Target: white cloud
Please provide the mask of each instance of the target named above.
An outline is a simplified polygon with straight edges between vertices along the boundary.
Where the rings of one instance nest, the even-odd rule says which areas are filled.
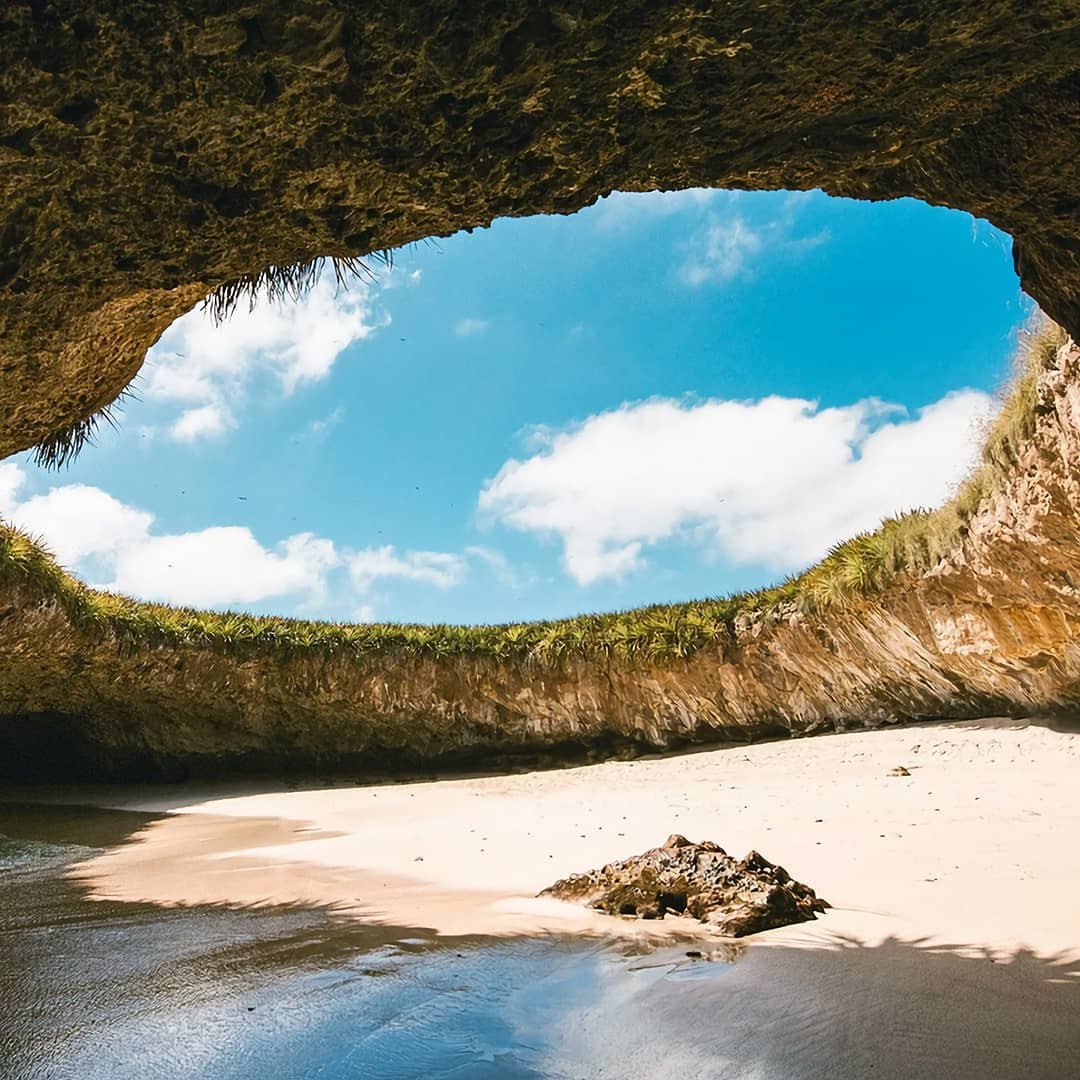
[[[18,494],[25,482],[25,473],[18,465],[11,461],[4,462],[0,461],[0,515],[9,516],[18,501]]]
[[[712,217],[706,226],[688,245],[688,256],[679,269],[679,277],[690,286],[699,286],[708,282],[721,283],[731,280],[740,275],[749,261],[763,249],[762,236],[737,216],[727,221]]]
[[[485,332],[490,326],[490,320],[475,318],[463,318],[456,323],[454,330],[455,334],[460,337],[476,336]]]
[[[261,546],[247,527],[227,526],[181,534],[150,537],[121,548],[114,561],[114,579],[106,586],[111,590],[167,603],[201,607],[217,607],[253,604],[270,598],[301,596],[309,603],[317,603],[325,594],[326,574],[341,562],[332,542],[303,532],[289,538],[272,551]]]
[[[315,604],[324,596],[327,574],[342,562],[332,543],[304,532],[288,538],[272,550],[265,549],[245,526],[217,527],[188,533],[155,535],[153,514],[124,504],[99,488],[80,484],[62,485],[20,501],[15,495],[25,482],[25,473],[11,462],[0,466],[0,512],[17,527],[43,540],[64,567],[81,574],[98,573],[105,588],[153,601],[216,608],[250,604],[274,598],[293,597]]]
[[[307,432],[312,436],[318,436],[323,434],[337,426],[345,416],[345,409],[341,406],[337,406],[331,413],[324,417],[315,419],[308,425]]]
[[[422,269],[407,271],[396,265],[389,269],[381,269],[378,274],[382,289],[388,290],[419,285],[422,279]]]
[[[643,568],[645,547],[674,538],[702,543],[732,561],[786,572],[811,564],[839,540],[876,525],[885,516],[905,509],[940,504],[963,476],[975,454],[982,423],[992,410],[992,399],[980,392],[962,389],[908,417],[902,410],[871,398],[843,408],[819,409],[814,402],[775,396],[752,402],[713,400],[693,403],[657,398],[596,415],[568,431],[538,430],[544,447],[525,461],[508,460],[480,494],[479,509],[511,527],[560,538],[567,572],[583,585]]]
[[[153,519],[152,515],[123,504],[99,488],[80,484],[53,487],[45,494],[35,495],[21,502],[12,501],[2,508],[5,516],[21,529],[43,540],[63,565],[70,567],[91,556],[113,557],[129,544],[136,543],[145,537]]]
[[[347,559],[348,570],[355,587],[362,593],[370,589],[375,582],[382,578],[396,578],[427,583],[444,590],[457,585],[465,579],[468,563],[458,554],[424,551],[409,551],[398,554],[394,546],[386,545],[378,548],[369,548],[354,552]]]
[[[695,288],[708,284],[723,284],[742,277],[752,276],[767,258],[780,254],[791,259],[817,247],[830,239],[827,229],[808,235],[798,235],[797,224],[806,207],[821,196],[817,191],[777,194],[772,204],[777,209],[770,217],[750,222],[739,210],[747,204],[742,192],[725,192],[722,208],[714,203],[702,217],[699,227],[682,245],[683,258],[676,268],[676,275],[683,283]]]
[[[189,442],[221,434],[236,423],[234,419],[224,406],[217,404],[209,404],[184,411],[169,429],[170,436],[178,441]]]
[[[355,617],[370,621],[374,612],[365,595],[383,579],[409,580],[445,590],[461,584],[468,574],[470,558],[482,559],[504,582],[514,573],[501,555],[486,548],[469,548],[466,555],[432,551],[398,551],[392,546],[351,551],[306,531],[296,534],[271,547],[265,547],[246,526],[217,526],[184,533],[157,533],[153,514],[125,504],[99,488],[78,484],[56,486],[46,493],[21,497],[27,481],[26,472],[12,461],[0,463],[0,514],[19,528],[43,540],[65,567],[109,590],[152,601],[214,609],[259,606],[269,600],[290,601],[310,610],[324,603],[333,583],[333,598],[337,604],[355,602]]]
[[[676,246],[679,255],[673,269],[676,279],[694,288],[710,284],[723,284],[755,271],[764,258],[778,251],[791,256],[816,247],[828,239],[827,231],[809,236],[796,236],[796,223],[806,205],[822,195],[818,192],[773,193],[773,216],[760,220],[748,220],[739,210],[748,205],[743,192],[714,189],[699,188],[679,191],[635,193],[617,192],[597,201],[589,212],[599,230],[610,232],[620,231],[681,215],[690,227],[688,238]]]
[[[513,566],[503,554],[490,548],[479,545],[473,545],[465,547],[465,554],[471,559],[476,560],[485,565],[499,583],[505,587],[518,592],[532,581],[531,575],[523,573]]]
[[[342,406],[337,406],[332,411],[325,415],[314,419],[305,424],[290,437],[290,441],[294,443],[315,443],[324,439],[342,422],[346,414],[346,409]]]
[[[261,374],[270,374],[281,396],[291,395],[300,385],[326,378],[340,354],[351,344],[365,339],[390,320],[375,312],[374,301],[380,281],[355,280],[347,290],[339,288],[329,272],[300,301],[272,303],[262,297],[250,311],[243,303],[223,322],[217,326],[208,311],[198,307],[172,324],[149,353],[141,394],[147,400],[188,406],[170,428],[172,437],[183,442],[220,434],[236,423],[235,411],[254,379]]]
[[[709,205],[720,193],[717,189],[698,188],[675,191],[629,192],[615,192],[598,200],[589,211],[598,227],[607,231],[620,231],[644,223],[668,217],[689,210],[698,210]]]

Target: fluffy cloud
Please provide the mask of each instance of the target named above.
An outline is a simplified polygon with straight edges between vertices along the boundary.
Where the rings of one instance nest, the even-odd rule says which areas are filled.
[[[419,285],[422,279],[422,269],[417,269],[410,271],[405,271],[395,266],[378,271],[378,277],[383,290],[391,290]]]
[[[480,510],[516,529],[557,536],[562,541],[565,569],[582,585],[642,568],[646,546],[674,538],[690,539],[737,563],[763,565],[775,571],[796,570],[814,561],[838,540],[875,526],[883,517],[905,509],[941,503],[964,474],[974,455],[982,425],[993,409],[990,397],[975,390],[954,392],[910,417],[901,409],[870,398],[843,408],[820,409],[814,402],[775,396],[752,402],[713,400],[691,403],[659,398],[596,415],[568,431],[534,433],[541,449],[527,460],[508,460],[480,494]]]
[[[462,583],[468,571],[468,560],[460,554],[424,551],[398,552],[390,546],[359,551],[339,550],[332,541],[307,532],[294,535],[271,548],[263,546],[246,526],[223,526],[176,534],[154,532],[154,515],[121,502],[99,488],[78,484],[56,486],[44,494],[20,497],[28,477],[17,464],[0,462],[0,514],[23,530],[41,538],[67,568],[100,583],[101,587],[147,600],[206,608],[265,607],[267,601],[290,601],[310,610],[324,602],[334,574],[341,573],[352,585],[352,599],[358,601],[383,579],[404,579],[447,589]],[[371,618],[371,605],[358,603],[353,608],[362,618]],[[336,599],[350,600],[348,584],[334,593]]]
[[[122,549],[145,538],[153,519],[152,515],[125,505],[97,487],[78,484],[54,487],[46,494],[35,495],[20,502],[17,495],[25,482],[25,473],[11,461],[0,464],[0,513],[26,532],[43,539],[63,565],[71,567],[92,556],[115,557]]]
[[[312,436],[320,436],[336,427],[344,417],[345,411],[343,407],[339,406],[325,417],[318,418],[310,422],[307,428],[307,433]]]
[[[169,428],[169,433],[175,440],[183,442],[192,442],[201,438],[219,435],[234,424],[233,416],[220,404],[209,404],[184,411],[181,415]]]
[[[713,202],[721,193],[714,189],[699,188],[675,191],[629,192],[614,192],[606,197],[599,199],[589,211],[598,227],[606,231],[620,231],[647,222],[669,217],[685,211],[697,211]]]
[[[799,209],[807,199],[789,196],[784,201],[777,216],[763,223],[751,225],[735,210],[728,216],[709,213],[702,227],[683,245],[684,257],[677,269],[677,276],[684,283],[694,288],[710,284],[723,284],[753,273],[765,258],[780,252],[790,259],[827,242],[828,233],[823,231],[809,236],[796,236],[795,225]],[[730,206],[737,207],[738,199],[731,199]],[[806,193],[808,199],[814,193]]]
[[[444,589],[458,585],[464,580],[467,570],[466,560],[459,555],[448,553],[424,551],[410,551],[399,554],[391,544],[377,548],[369,548],[352,553],[347,561],[350,576],[358,591],[366,593],[379,578],[395,578],[426,583]]]
[[[688,256],[679,269],[679,276],[687,285],[698,286],[709,282],[722,283],[736,278],[763,248],[762,235],[750,227],[739,216],[729,220],[722,220],[714,217],[690,243]]]
[[[469,558],[478,562],[503,586],[513,591],[520,591],[533,583],[534,579],[529,571],[522,572],[519,568],[515,568],[503,554],[486,546],[472,545],[465,548],[465,553]]]
[[[0,515],[8,515],[12,507],[17,504],[19,492],[25,481],[25,473],[13,462],[0,462]]]
[[[223,322],[217,326],[208,311],[198,307],[172,324],[149,353],[141,393],[146,400],[178,405],[184,410],[168,429],[172,438],[188,442],[219,435],[236,425],[236,408],[256,376],[270,374],[281,396],[289,396],[303,383],[325,379],[343,350],[389,323],[388,317],[375,312],[375,298],[382,281],[355,280],[348,289],[338,288],[332,274],[326,274],[299,302],[272,303],[262,297],[250,311],[243,303]]]
[[[298,597],[309,604],[319,603],[325,595],[327,573],[341,562],[332,542],[304,532],[286,539],[273,552],[261,546],[247,527],[212,527],[180,535],[144,536],[140,541],[121,548],[113,559],[114,579],[105,586],[113,591],[173,604],[211,608],[253,604],[278,597]]]
[[[771,216],[749,220],[742,211],[750,207],[742,192],[699,188],[679,191],[634,193],[616,192],[598,201],[589,212],[598,229],[607,232],[620,232],[681,214],[689,226],[686,239],[675,246],[674,278],[693,288],[714,284],[723,284],[754,272],[768,256],[781,251],[789,258],[819,245],[828,239],[826,232],[808,236],[798,236],[797,222],[805,205],[821,195],[817,192],[771,193]]]

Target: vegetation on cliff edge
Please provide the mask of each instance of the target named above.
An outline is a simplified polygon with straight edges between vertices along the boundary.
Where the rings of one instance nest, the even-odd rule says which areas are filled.
[[[880,591],[899,576],[926,572],[964,541],[972,515],[987,496],[1000,489],[1034,427],[1038,379],[1068,337],[1062,329],[1044,318],[1022,333],[1015,375],[998,416],[989,428],[978,464],[948,503],[937,510],[914,510],[835,546],[820,563],[772,588],[725,597],[532,623],[471,626],[386,624],[344,624],[193,610],[143,602],[90,588],[67,573],[41,543],[0,521],[0,584],[19,585],[36,593],[43,602],[56,602],[80,631],[109,635],[130,646],[191,646],[234,652],[277,650],[284,655],[311,653],[360,657],[374,653],[409,653],[429,657],[460,655],[555,662],[574,657],[611,657],[663,662],[730,641],[737,619],[820,612],[849,606]]]

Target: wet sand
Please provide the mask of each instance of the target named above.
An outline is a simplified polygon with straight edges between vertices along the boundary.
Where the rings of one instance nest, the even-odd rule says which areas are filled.
[[[1080,1052],[1080,858],[1074,841],[1080,821],[1080,735],[1038,724],[983,722],[859,733],[536,774],[376,786],[321,786],[293,790],[36,792],[34,797],[69,804],[0,814],[0,832],[16,838],[0,881],[0,1057],[13,1063],[11,1076],[104,1080],[132,1074],[244,1080],[276,1075],[393,1080],[447,1077],[644,1080],[667,1076],[722,1080],[971,1080],[1072,1078]],[[610,919],[533,897],[556,877],[658,844],[672,830],[715,839],[739,855],[754,846],[820,890],[836,907],[820,920],[731,943],[709,940],[694,924]],[[106,817],[86,802],[141,812]]]
[[[110,805],[165,813],[124,845],[80,864],[75,872],[97,897],[169,904],[320,904],[370,920],[424,927],[442,933],[520,933],[550,930],[648,932],[643,924],[590,915],[568,905],[532,899],[553,880],[662,843],[671,831],[717,842],[737,856],[755,847],[829,900],[834,909],[815,923],[768,933],[759,942],[809,945],[842,936],[873,945],[893,937],[1009,954],[1023,947],[1047,956],[1080,949],[1080,848],[1071,841],[1080,831],[1080,735],[1041,724],[1001,720],[940,724],[805,739],[526,775],[192,797],[191,792],[157,792],[107,799]],[[695,923],[667,920],[666,931],[695,931]],[[890,775],[897,765],[909,776]]]

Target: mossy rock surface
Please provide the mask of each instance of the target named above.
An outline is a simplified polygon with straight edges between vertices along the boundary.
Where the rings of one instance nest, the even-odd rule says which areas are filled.
[[[666,0],[400,4],[381,0],[30,0],[0,7],[0,457],[43,443],[64,447],[64,433],[113,401],[139,370],[147,349],[173,319],[221,286],[324,256],[361,256],[509,216],[573,212],[612,190],[817,188],[862,200],[912,196],[986,217],[1015,238],[1015,261],[1025,289],[1074,336],[1080,331],[1080,8],[1071,0],[910,0],[785,0],[706,3]]]

